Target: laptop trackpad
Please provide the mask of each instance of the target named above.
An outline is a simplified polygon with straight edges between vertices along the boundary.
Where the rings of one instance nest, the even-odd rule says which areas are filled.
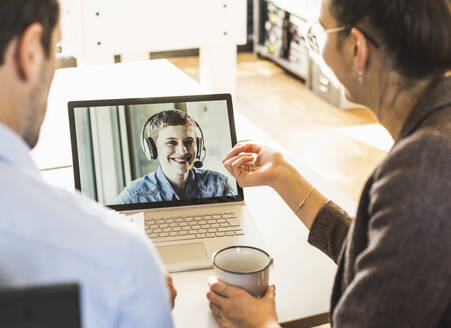
[[[187,244],[167,246],[160,246],[156,248],[169,273],[204,269],[208,269],[212,268],[212,264],[202,243],[190,243],[192,244]]]

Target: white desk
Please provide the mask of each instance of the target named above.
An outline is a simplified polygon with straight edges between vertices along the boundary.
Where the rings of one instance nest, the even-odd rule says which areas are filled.
[[[43,126],[42,137],[32,154],[41,169],[59,166],[68,167],[42,172],[45,179],[51,183],[73,190],[73,177],[71,165],[70,142],[66,103],[70,100],[198,94],[202,91],[197,83],[165,60],[130,64],[110,65],[99,67],[61,70],[57,72],[50,94],[48,115]],[[261,233],[267,244],[267,249],[276,261],[269,280],[277,285],[277,303],[280,322],[284,322],[316,315],[327,312],[329,308],[329,301],[335,269],[335,264],[325,256],[307,243],[308,231],[273,190],[263,187],[245,189],[245,198]],[[209,311],[205,295],[207,287],[207,279],[212,274],[211,270],[173,274],[178,294],[173,314],[176,327],[218,327]],[[332,187],[312,170],[293,159],[289,154],[284,155],[303,173],[306,178],[328,197],[352,213],[356,204],[336,189]],[[268,135],[236,112],[238,140],[254,140],[283,149],[270,139]]]
[[[142,62],[123,64],[111,64],[107,65],[65,69],[57,70],[51,87],[48,102],[48,111],[42,127],[40,139],[36,147],[33,151],[33,157],[40,169],[70,165],[72,164],[67,103],[74,100],[92,100],[96,99],[145,97],[199,94],[201,90],[199,84],[166,60],[155,60]]]

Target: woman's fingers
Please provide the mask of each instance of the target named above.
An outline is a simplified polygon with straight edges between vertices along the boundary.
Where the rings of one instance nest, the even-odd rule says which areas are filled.
[[[219,306],[221,309],[226,304],[227,300],[227,298],[211,290],[207,292],[207,299],[212,303],[215,305]]]
[[[240,154],[241,153],[257,153],[260,151],[261,147],[257,145],[253,144],[236,144],[232,149],[226,156],[223,160],[223,163],[231,158]]]
[[[225,328],[225,327],[229,328],[233,328],[237,327],[237,326],[233,324],[221,308],[220,308],[216,305],[210,302],[209,305],[211,311],[215,319],[221,328]]]
[[[244,172],[244,173],[249,173],[249,167],[243,165],[253,163],[255,157],[251,156],[241,156],[238,158],[230,164],[230,167],[232,171],[234,176],[238,176]],[[247,168],[247,172],[246,171]]]
[[[209,278],[208,283],[210,290],[214,292],[215,293],[227,298],[240,295],[246,292],[241,288],[230,285],[220,280],[217,277],[213,276]]]
[[[223,163],[225,168],[233,175],[234,175],[234,173],[231,166],[234,162],[241,158],[248,158],[252,160],[253,160],[253,155],[251,154],[243,154],[239,155],[232,157]]]
[[[230,164],[231,168],[235,168],[239,167],[243,164],[250,161],[253,161],[255,157],[251,154],[242,154],[244,155],[240,155],[233,158],[235,160]]]
[[[210,290],[224,297],[231,297],[230,292],[234,287],[225,283],[214,276],[213,276],[209,278],[208,283]]]
[[[241,146],[236,146],[227,154],[223,160],[224,165],[225,163],[225,162],[229,160],[229,159],[238,155],[243,152],[246,147],[246,145],[239,145]]]
[[[265,293],[264,298],[275,298],[276,292],[275,293],[276,288],[275,285],[269,285],[267,288],[266,292]]]
[[[220,308],[219,306],[215,304],[210,301],[209,303],[209,307],[212,313],[215,315],[217,314]]]

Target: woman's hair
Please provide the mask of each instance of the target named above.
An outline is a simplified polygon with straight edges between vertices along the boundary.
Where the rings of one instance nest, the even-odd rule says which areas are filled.
[[[424,79],[438,77],[451,68],[451,0],[331,0],[331,11],[341,26],[362,28],[381,45],[382,50],[386,53],[391,61],[392,68],[405,78],[410,79]]]
[[[154,141],[158,136],[159,129],[169,126],[187,125],[191,125],[196,126],[194,120],[185,112],[175,109],[173,110],[168,110],[160,112],[152,116],[148,124],[149,128],[149,134]]]

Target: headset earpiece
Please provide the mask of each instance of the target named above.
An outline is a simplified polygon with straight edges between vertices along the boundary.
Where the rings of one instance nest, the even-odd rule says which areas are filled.
[[[201,138],[197,137],[196,140],[197,150],[196,155],[196,159],[193,165],[197,168],[201,168],[203,165],[203,159],[201,159],[202,152],[205,151],[205,150],[203,142],[203,138],[204,137]],[[197,125],[198,127],[202,134],[202,129],[201,131],[199,125]],[[197,124],[197,122],[195,123]],[[203,136],[203,133],[202,135]]]
[[[141,131],[141,142],[142,150],[149,161],[156,160],[158,156],[157,149],[155,143],[151,137],[146,137],[146,128],[151,121],[157,114],[155,114],[150,117],[146,122],[143,127]]]
[[[145,152],[146,156],[149,160],[156,160],[158,156],[158,154],[157,149],[155,143],[151,137],[147,137],[145,138],[145,142],[146,148],[147,148]]]
[[[200,157],[201,155],[202,150],[201,146],[202,148],[201,139],[198,137],[196,137],[196,146],[197,150],[196,155],[196,159],[199,159],[200,161]]]

